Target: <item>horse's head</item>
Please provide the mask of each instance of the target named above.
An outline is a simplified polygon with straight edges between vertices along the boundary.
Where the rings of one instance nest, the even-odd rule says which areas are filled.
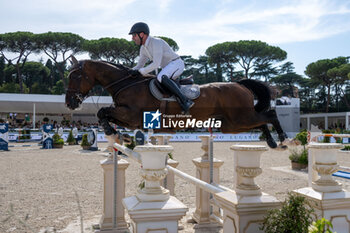
[[[73,56],[71,56],[72,64],[69,75],[68,76],[69,83],[68,85],[68,89],[66,93],[66,97],[65,102],[67,107],[73,110],[79,107],[80,105],[87,96],[89,92],[93,87],[95,82],[93,77],[89,77],[86,72],[85,63],[87,62],[83,61],[79,61],[79,63],[76,58]]]

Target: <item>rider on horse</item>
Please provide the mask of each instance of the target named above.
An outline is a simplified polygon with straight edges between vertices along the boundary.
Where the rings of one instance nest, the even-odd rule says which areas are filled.
[[[163,40],[159,38],[155,38],[150,36],[150,32],[149,28],[147,24],[142,22],[138,22],[133,25],[129,33],[132,35],[132,40],[138,45],[140,45],[140,53],[138,63],[133,69],[132,75],[136,75],[139,73],[145,75],[161,67],[162,69],[157,76],[158,81],[164,85],[172,94],[176,95],[180,105],[185,113],[193,106],[194,102],[186,98],[181,92],[179,88],[172,79],[178,78],[182,73],[184,69],[184,63],[180,56],[175,53],[167,43]],[[152,63],[145,67],[146,62],[150,60]]]

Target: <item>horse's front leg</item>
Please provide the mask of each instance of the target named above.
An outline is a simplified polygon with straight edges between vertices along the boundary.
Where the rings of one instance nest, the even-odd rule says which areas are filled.
[[[116,116],[117,110],[117,109],[113,107],[103,107],[98,111],[97,116],[98,116],[100,125],[102,126],[106,135],[106,136],[110,136],[119,139],[116,141],[122,145],[123,141],[127,143],[131,143],[132,140],[129,134],[122,134],[118,132],[111,126],[109,122],[114,122],[118,123],[117,114]]]
[[[115,109],[116,108],[110,107],[103,107],[98,111],[97,116],[99,119],[99,124],[103,127],[104,131],[107,136],[117,133],[115,129],[109,124],[109,120],[112,116]]]

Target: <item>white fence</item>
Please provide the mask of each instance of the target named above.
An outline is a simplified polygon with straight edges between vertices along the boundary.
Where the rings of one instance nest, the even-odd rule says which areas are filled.
[[[186,213],[187,207],[174,197],[175,189],[174,176],[177,176],[196,186],[196,209],[192,217],[197,223],[194,227],[223,227],[223,232],[244,232],[251,233],[262,232],[259,228],[263,218],[269,209],[280,207],[280,202],[274,197],[261,191],[260,187],[255,182],[255,178],[263,172],[260,166],[260,155],[269,148],[259,145],[246,145],[232,146],[234,158],[234,172],[235,188],[231,190],[219,184],[219,169],[224,162],[211,157],[211,139],[208,135],[201,137],[204,154],[199,158],[193,160],[197,170],[197,177],[193,177],[175,168],[179,164],[172,160],[167,160],[167,154],[173,150],[172,146],[164,145],[153,145],[137,146],[134,151],[115,143],[114,147],[125,154],[141,163],[142,167],[140,173],[146,184],[133,196],[125,198],[125,171],[128,166],[128,162],[120,158],[116,164],[111,158],[101,163],[104,170],[104,211],[101,219],[99,232],[123,232],[127,231],[138,232],[177,232],[178,222]],[[326,218],[332,221],[335,231],[339,233],[350,232],[350,193],[342,189],[341,185],[332,178],[331,174],[338,169],[336,154],[343,145],[334,143],[314,143],[309,146],[310,163],[309,168],[310,186],[293,191],[305,197],[310,200],[317,216]],[[125,222],[124,207],[130,216],[130,223]],[[158,136],[158,142],[167,142],[168,140]],[[166,176],[166,189],[160,185]]]

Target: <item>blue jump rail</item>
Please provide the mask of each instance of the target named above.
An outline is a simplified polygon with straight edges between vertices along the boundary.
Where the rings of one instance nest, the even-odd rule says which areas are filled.
[[[350,172],[340,171],[338,171],[334,173],[331,175],[338,177],[345,178],[346,179],[350,179]]]

